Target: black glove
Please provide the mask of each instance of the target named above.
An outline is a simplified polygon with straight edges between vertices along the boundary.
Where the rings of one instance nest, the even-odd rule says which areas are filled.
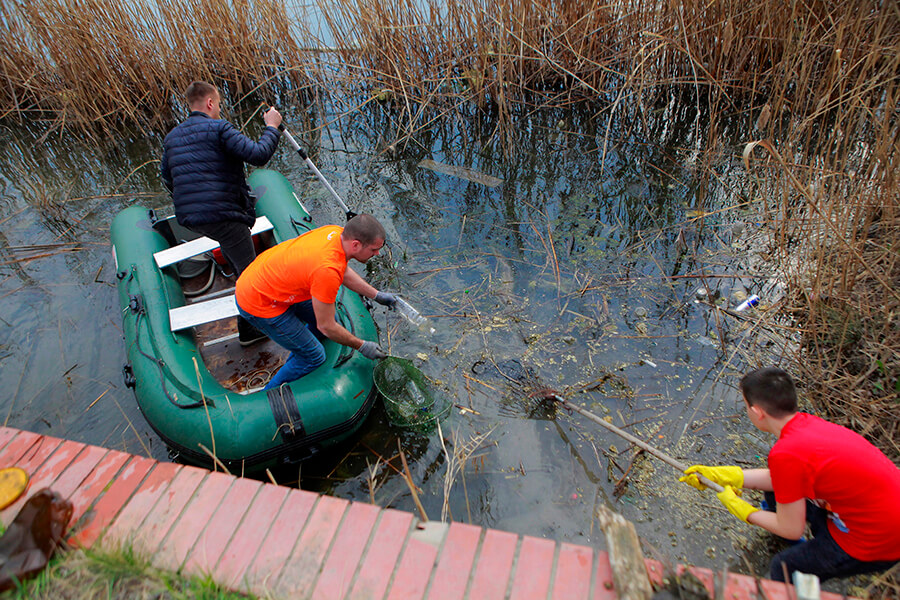
[[[391,309],[395,308],[398,299],[396,295],[386,292],[378,291],[373,299],[380,304],[384,305]]]
[[[387,355],[376,342],[370,341],[364,341],[359,349],[360,353],[367,358],[374,360],[385,359]]]

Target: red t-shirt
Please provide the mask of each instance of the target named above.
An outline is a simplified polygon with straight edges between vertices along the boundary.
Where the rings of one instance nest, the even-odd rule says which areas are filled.
[[[865,561],[900,560],[900,468],[860,435],[848,429],[806,413],[797,413],[785,426],[768,456],[768,462],[777,503],[791,503],[804,498],[814,500],[831,512],[828,524],[830,533],[841,548],[854,558]]]
[[[347,259],[341,243],[342,228],[337,226],[324,226],[282,243],[261,253],[242,273],[235,286],[235,297],[238,305],[245,311],[255,316],[269,318],[282,315],[291,305],[314,298],[326,304],[334,304],[347,267]]]

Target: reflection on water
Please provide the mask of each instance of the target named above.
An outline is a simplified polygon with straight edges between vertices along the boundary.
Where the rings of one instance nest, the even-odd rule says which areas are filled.
[[[370,263],[368,277],[379,287],[399,292],[432,322],[435,332],[426,334],[379,307],[374,310],[383,345],[393,355],[411,359],[456,406],[442,426],[445,448],[436,432],[423,435],[390,427],[380,408],[373,412],[360,441],[338,455],[303,467],[303,488],[358,500],[414,510],[412,494],[399,473],[398,438],[428,516],[438,519],[444,505],[448,455],[463,465],[449,491],[447,508],[454,519],[561,540],[603,545],[593,518],[595,507],[606,503],[637,523],[638,533],[671,559],[741,569],[733,544],[748,542],[754,534],[717,509],[718,501],[679,484],[672,468],[636,454],[626,442],[576,416],[549,410],[530,391],[536,386],[550,388],[686,462],[742,461],[743,465],[760,465],[768,445],[740,419],[736,378],[748,366],[767,360],[752,331],[754,313],[740,319],[695,301],[699,297],[732,306],[764,281],[746,272],[746,243],[761,226],[744,210],[729,173],[738,159],[737,140],[722,139],[720,160],[707,187],[689,152],[696,144],[693,115],[670,106],[628,122],[611,122],[572,112],[522,116],[511,145],[503,147],[494,122],[439,120],[404,145],[392,144],[397,114],[370,103],[367,112],[354,112],[307,135],[310,125],[291,128],[323,173],[355,212],[372,212],[388,229],[389,257]],[[107,229],[117,211],[133,203],[164,210],[170,203],[157,177],[160,138],[125,139],[106,147],[58,136],[44,141],[27,130],[3,130],[0,164],[0,386],[7,391],[0,409],[8,425],[165,459],[167,451],[143,420],[120,375],[125,358]],[[343,212],[284,143],[269,166],[285,174],[320,224],[343,222]],[[513,360],[527,369],[527,387],[482,367]],[[288,123],[308,123],[316,115],[285,110]],[[297,472],[276,474],[283,481],[297,478]],[[485,437],[474,449],[466,441]]]

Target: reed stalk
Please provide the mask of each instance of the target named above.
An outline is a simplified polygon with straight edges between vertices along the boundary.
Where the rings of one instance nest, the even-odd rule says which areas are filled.
[[[600,166],[605,170],[607,150],[635,133],[652,134],[652,116],[671,104],[692,108],[695,118],[685,155],[696,180],[696,207],[702,211],[723,167],[733,169],[739,158],[723,141],[736,114],[746,122],[743,141],[764,140],[775,152],[751,154],[740,185],[747,210],[758,210],[773,232],[766,241],[772,275],[788,283],[782,306],[790,324],[802,330],[793,363],[806,399],[822,413],[863,433],[900,462],[900,252],[900,109],[900,7],[880,0],[749,1],[663,0],[488,2],[484,0],[318,0],[324,33],[302,18],[304,7],[272,0],[182,0],[121,3],[110,0],[35,0],[0,4],[0,116],[4,122],[42,121],[49,130],[75,127],[110,133],[127,126],[163,132],[181,111],[181,92],[192,79],[205,78],[220,86],[231,106],[248,111],[262,100],[307,104],[312,91],[354,107],[383,105],[395,142],[386,144],[392,153],[457,119],[490,118],[512,152],[518,146],[516,119],[545,111],[586,107],[591,117],[580,122],[603,139]]]

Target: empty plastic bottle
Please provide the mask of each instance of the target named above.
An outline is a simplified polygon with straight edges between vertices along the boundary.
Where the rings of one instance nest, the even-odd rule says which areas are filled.
[[[434,333],[435,329],[429,326],[427,319],[423,316],[407,302],[401,298],[398,297],[396,307],[399,313],[411,323],[422,331],[429,333]]]
[[[409,322],[418,327],[422,325],[426,322],[426,318],[421,315],[418,311],[407,302],[401,298],[398,298],[396,305],[397,309],[403,317],[405,317]]]
[[[739,312],[758,305],[759,301],[759,296],[754,294],[749,297],[743,302],[734,309]]]

